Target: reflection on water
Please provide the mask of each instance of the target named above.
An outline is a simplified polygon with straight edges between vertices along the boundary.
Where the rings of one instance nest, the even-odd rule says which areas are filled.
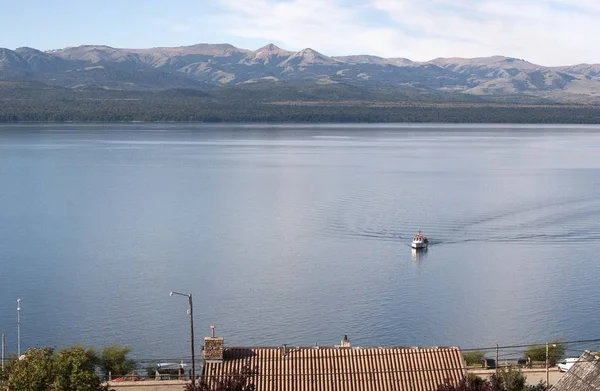
[[[418,249],[411,248],[412,258],[412,260],[416,262],[420,262],[426,259],[428,250],[428,248]]]

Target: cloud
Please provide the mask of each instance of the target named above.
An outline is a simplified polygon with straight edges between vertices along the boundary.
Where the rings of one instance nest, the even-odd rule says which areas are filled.
[[[499,54],[521,58],[545,65],[563,65],[584,62],[600,62],[600,57],[595,50],[595,37],[600,34],[600,2],[593,0],[324,0],[289,0],[285,1],[263,0],[218,0],[225,13],[228,27],[221,27],[228,36],[278,43],[291,51],[309,47],[330,55],[373,54],[385,57],[405,57],[422,62],[437,57],[475,57]]]
[[[351,7],[334,0],[296,0],[284,2],[275,2],[264,0],[255,0],[251,2],[244,0],[221,0],[233,13],[230,20],[230,27],[225,29],[228,34],[233,36],[259,39],[268,42],[273,41],[291,50],[298,50],[308,47],[329,54],[339,54],[361,52],[373,54],[387,54],[390,46],[403,37],[395,28],[387,26],[369,26],[367,21],[361,17],[361,12],[367,9],[365,5],[357,4]]]

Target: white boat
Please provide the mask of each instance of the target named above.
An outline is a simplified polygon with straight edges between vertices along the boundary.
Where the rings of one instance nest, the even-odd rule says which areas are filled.
[[[427,237],[422,235],[420,231],[418,231],[418,232],[414,237],[412,241],[411,246],[413,249],[423,249],[427,248],[428,244],[428,239]]]

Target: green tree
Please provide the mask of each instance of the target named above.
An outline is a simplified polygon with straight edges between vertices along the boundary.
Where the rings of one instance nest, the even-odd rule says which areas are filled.
[[[95,364],[97,360],[95,353],[92,349],[88,349],[79,346],[75,346],[61,351],[54,357],[54,373],[55,375],[51,390],[56,391],[95,391],[105,389],[101,384],[101,380],[95,370]]]
[[[548,344],[548,355],[549,365],[553,366],[563,356],[567,348],[567,344],[562,341],[557,339],[558,340],[554,340]],[[538,344],[536,345],[531,345],[524,351],[523,357],[530,357],[532,361],[546,361],[546,344]]]
[[[8,388],[12,391],[48,391],[54,379],[53,356],[54,350],[51,348],[43,347],[41,348],[31,348],[20,358],[15,360],[8,369],[7,384]]]
[[[4,382],[8,381],[8,377],[12,370],[16,364],[16,355],[14,356],[11,355],[5,359],[4,365],[4,369],[0,368],[0,385]]]
[[[463,355],[465,361],[468,366],[475,365],[479,365],[482,359],[485,357],[485,353],[481,351],[470,351],[468,352],[464,352]]]
[[[110,371],[112,377],[122,376],[131,372],[135,369],[136,365],[135,361],[126,357],[130,351],[130,347],[122,347],[118,345],[110,345],[103,349],[99,362],[101,369],[107,377]]]
[[[65,349],[56,354],[51,347],[30,348],[20,359],[11,360],[6,363],[3,375],[6,386],[12,391],[106,391],[95,371],[95,357],[93,350],[82,347],[74,347]]]

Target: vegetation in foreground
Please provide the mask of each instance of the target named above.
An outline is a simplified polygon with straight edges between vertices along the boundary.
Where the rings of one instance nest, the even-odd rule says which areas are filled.
[[[559,340],[554,340],[548,344],[548,362],[550,366],[553,366],[563,357],[567,347],[563,341]],[[531,361],[546,361],[546,345],[532,345],[527,348],[523,354],[523,357],[530,357]]]
[[[439,386],[436,391],[547,391],[551,388],[542,382],[532,388],[527,385],[526,377],[521,371],[510,368],[500,370],[497,375],[493,373],[489,381],[472,374],[470,374],[457,385],[447,383]]]
[[[481,361],[485,356],[485,353],[482,351],[475,350],[477,351],[471,351],[465,352],[464,351],[463,356],[468,367],[469,366],[480,365]]]
[[[98,373],[98,369],[105,373],[111,372],[117,375],[123,375],[133,370],[135,365],[132,360],[128,359],[129,348],[113,345],[104,349],[100,356],[93,349],[80,346],[75,346],[58,351],[48,347],[32,348],[19,358],[13,357],[5,363],[4,370],[0,372],[0,383],[12,391],[108,391],[107,387],[102,384],[103,382]]]
[[[200,381],[195,384],[187,384],[185,387],[185,391],[255,391],[255,386],[251,379],[258,373],[248,366],[244,366],[240,371],[227,374],[224,378],[216,380],[214,385],[212,386],[204,381]]]

